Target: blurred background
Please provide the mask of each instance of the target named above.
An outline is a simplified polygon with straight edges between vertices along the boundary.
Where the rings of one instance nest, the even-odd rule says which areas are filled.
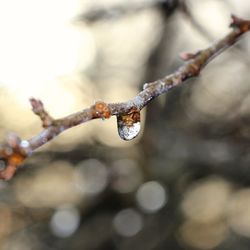
[[[200,76],[173,90],[149,104],[142,114],[142,131],[137,139],[127,142],[119,138],[114,117],[105,121],[93,121],[71,129],[41,148],[29,158],[10,182],[0,182],[0,249],[7,250],[79,250],[154,250],[212,249],[229,250],[244,250],[250,248],[250,101],[249,69],[250,38],[249,33],[235,46],[218,57],[203,70]],[[184,51],[196,52],[228,33],[231,13],[250,20],[250,6],[246,0],[105,0],[99,1],[81,0],[0,0],[0,137],[3,142],[8,132],[14,132],[24,139],[29,139],[41,130],[41,122],[31,111],[28,100],[31,96],[42,99],[47,109],[56,119],[92,105],[95,101],[116,102],[127,101],[137,94],[145,82],[150,82],[171,73],[182,64],[177,54]]]

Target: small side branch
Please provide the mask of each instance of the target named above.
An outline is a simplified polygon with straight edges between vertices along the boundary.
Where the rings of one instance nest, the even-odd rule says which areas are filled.
[[[37,115],[39,116],[42,122],[42,125],[45,129],[53,124],[53,119],[47,112],[44,108],[43,102],[34,98],[30,98],[30,102],[32,107],[32,111]]]
[[[250,21],[242,19],[232,15],[231,32],[223,38],[214,43],[207,48],[194,53],[181,53],[180,57],[185,61],[184,65],[177,69],[174,73],[153,82],[144,84],[143,89],[139,94],[132,99],[123,103],[112,103],[108,104],[103,102],[97,102],[88,108],[60,119],[53,119],[45,109],[43,103],[39,100],[32,98],[30,100],[33,112],[41,119],[43,130],[37,135],[28,140],[21,140],[18,136],[11,134],[7,139],[7,143],[0,145],[0,163],[3,163],[3,168],[0,172],[0,179],[8,180],[13,177],[17,169],[31,153],[54,138],[67,129],[94,119],[107,119],[111,116],[117,116],[118,131],[121,138],[125,140],[131,140],[139,133],[140,127],[140,110],[144,108],[150,101],[174,87],[182,83],[189,78],[197,76],[207,63],[226,49],[236,43],[240,37],[250,29]]]

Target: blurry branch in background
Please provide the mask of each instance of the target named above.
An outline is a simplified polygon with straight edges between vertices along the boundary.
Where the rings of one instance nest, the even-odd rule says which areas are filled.
[[[212,33],[211,35],[198,21],[193,15],[189,7],[186,2],[186,1],[183,0],[180,5],[179,8],[179,10],[183,13],[185,17],[193,26],[201,35],[209,41],[212,41],[213,39]]]
[[[130,140],[136,137],[140,130],[140,110],[144,108],[149,102],[158,96],[168,91],[172,88],[179,85],[189,78],[197,76],[201,70],[208,62],[227,48],[234,44],[239,38],[239,37],[250,29],[250,21],[241,19],[232,14],[232,22],[230,26],[232,30],[228,35],[214,43],[207,48],[194,53],[181,53],[181,58],[185,61],[184,65],[171,74],[163,78],[150,83],[145,83],[141,92],[131,100],[121,103],[107,103],[99,101],[90,107],[79,112],[72,114],[61,119],[53,119],[44,108],[43,103],[39,100],[32,98],[30,100],[33,112],[40,117],[44,130],[37,135],[28,140],[22,140],[17,136],[13,134],[9,135],[7,139],[7,143],[0,147],[0,152],[2,167],[0,174],[0,179],[8,180],[12,178],[15,173],[17,168],[22,164],[26,157],[30,156],[32,152],[48,142],[64,131],[70,128],[94,119],[107,119],[113,116],[117,117],[118,132],[121,138],[125,140]]]
[[[181,0],[175,0],[171,1],[165,0],[146,0],[148,1],[140,2],[136,2],[132,4],[129,2],[126,4],[121,5],[116,5],[112,7],[107,8],[103,7],[96,8],[96,7],[89,10],[84,13],[77,18],[79,20],[83,20],[90,23],[97,22],[97,21],[114,19],[124,17],[122,16],[132,13],[138,14],[138,11],[141,11],[154,7],[158,8],[165,12],[166,15],[171,15],[174,11],[179,5],[181,2],[181,5],[184,4],[184,0],[180,1]]]

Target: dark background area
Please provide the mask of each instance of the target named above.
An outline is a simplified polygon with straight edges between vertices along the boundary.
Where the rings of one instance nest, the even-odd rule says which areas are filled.
[[[250,136],[249,33],[234,46],[207,65],[198,77],[190,80],[150,103],[142,113],[142,130],[138,138],[129,142],[122,141],[118,135],[114,117],[106,121],[93,121],[71,129],[37,151],[29,158],[10,182],[0,182],[0,248],[6,250],[60,250],[128,250],[199,249],[242,250],[250,248]],[[230,14],[234,13],[244,18],[250,18],[250,8],[245,0],[210,0],[100,1],[71,1],[78,5],[73,8],[68,1],[39,1],[33,6],[29,0],[24,0],[18,12],[11,16],[11,8],[6,8],[6,18],[0,28],[3,34],[3,42],[0,41],[0,87],[1,139],[12,130],[24,138],[30,138],[41,130],[39,120],[30,110],[28,99],[31,95],[42,99],[48,111],[57,118],[75,112],[100,100],[107,102],[119,102],[129,100],[139,92],[145,82],[153,81],[171,73],[183,63],[177,55],[184,51],[196,52],[229,32]]]

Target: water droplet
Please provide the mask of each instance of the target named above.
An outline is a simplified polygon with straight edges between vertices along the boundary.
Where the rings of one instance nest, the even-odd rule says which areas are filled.
[[[143,225],[143,219],[140,213],[139,213],[135,210],[131,208],[129,208],[127,209],[122,210],[114,217],[113,224],[114,228],[116,232],[122,236],[127,237],[131,237],[135,235],[142,229]]]
[[[125,115],[117,116],[117,123],[119,136],[124,140],[131,140],[133,139],[139,134],[141,126],[140,121],[140,115],[139,111],[134,111],[130,113]]]
[[[118,121],[118,132],[120,137],[124,140],[131,140],[136,137],[139,133],[140,129],[140,122],[135,123],[131,126],[121,125],[119,125],[119,119]]]

